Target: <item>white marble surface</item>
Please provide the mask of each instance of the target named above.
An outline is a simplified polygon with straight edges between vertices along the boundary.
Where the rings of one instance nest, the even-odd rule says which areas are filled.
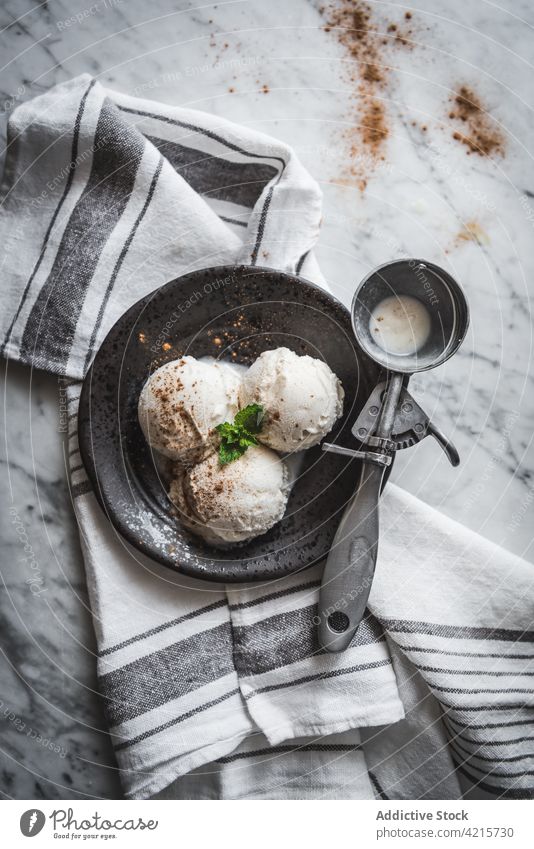
[[[421,256],[447,267],[464,286],[472,309],[472,328],[460,353],[446,367],[413,380],[413,392],[457,444],[464,462],[452,470],[432,439],[398,457],[393,479],[420,497],[512,551],[531,559],[534,455],[530,444],[534,414],[530,301],[534,274],[533,235],[534,221],[532,39],[534,12],[528,0],[506,0],[498,5],[482,0],[421,0],[414,4],[370,2],[378,28],[388,37],[387,25],[411,11],[412,49],[393,50],[383,59],[390,67],[388,88],[381,92],[391,132],[384,148],[385,159],[369,178],[365,193],[346,179],[350,162],[344,133],[353,128],[358,108],[348,55],[333,32],[326,32],[317,4],[303,0],[228,0],[219,4],[129,0],[53,0],[36,6],[28,0],[5,0],[0,11],[2,62],[0,108],[4,121],[14,105],[74,75],[87,71],[117,90],[209,111],[263,130],[291,144],[324,190],[324,222],[316,254],[333,291],[348,305],[355,285],[371,267],[403,254]],[[4,400],[7,437],[4,452],[4,539],[2,611],[0,790],[16,798],[120,795],[120,789],[94,687],[94,648],[75,526],[70,510],[61,437],[59,388],[55,379],[9,363]],[[453,139],[447,98],[462,82],[472,86],[502,129],[506,151],[491,161],[474,154]],[[34,559],[33,575],[43,580],[31,593],[24,557]],[[478,238],[460,238],[467,226]],[[32,730],[51,741],[38,743]]]

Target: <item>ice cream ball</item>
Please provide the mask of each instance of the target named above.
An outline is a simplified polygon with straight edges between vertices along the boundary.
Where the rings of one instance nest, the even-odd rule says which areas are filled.
[[[281,452],[294,452],[309,448],[319,442],[330,431],[342,412],[344,392],[340,381],[327,364],[320,360],[307,355],[299,356],[288,348],[282,347],[261,354],[243,376],[239,393],[240,407],[256,402],[264,408],[264,420],[258,438],[263,444]]]
[[[222,466],[217,455],[212,455],[190,469],[177,469],[177,473],[170,486],[169,497],[177,511],[178,518],[183,524],[210,544],[221,545],[236,543],[256,537],[266,532],[283,517],[289,494],[288,470],[283,460],[273,451],[263,446],[252,446],[235,461]]]
[[[138,404],[138,417],[144,435],[151,447],[167,457],[186,464],[199,462],[215,450],[214,427],[224,421],[233,419],[238,407],[238,391],[240,379],[236,372],[216,362],[205,362],[190,356],[185,356],[180,359],[168,362],[153,373],[143,387]]]

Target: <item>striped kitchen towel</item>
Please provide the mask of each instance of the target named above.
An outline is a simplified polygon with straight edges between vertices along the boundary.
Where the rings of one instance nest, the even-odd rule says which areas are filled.
[[[98,676],[126,795],[137,798],[163,794],[177,798],[455,798],[466,792],[493,796],[534,794],[532,571],[526,564],[459,527],[391,485],[384,497],[381,552],[368,616],[348,651],[336,657],[319,652],[315,633],[320,566],[265,585],[224,587],[195,581],[172,573],[133,550],[103,517],[91,489],[78,452],[76,415],[81,379],[110,326],[134,302],[168,280],[199,267],[238,262],[295,270],[324,285],[312,251],[319,229],[321,199],[318,187],[285,144],[214,116],[140,100],[105,90],[99,83],[84,75],[18,107],[10,119],[0,227],[2,237],[4,304],[0,325],[3,355],[58,374],[69,384],[69,436],[66,451],[71,491],[79,526],[98,649]]]

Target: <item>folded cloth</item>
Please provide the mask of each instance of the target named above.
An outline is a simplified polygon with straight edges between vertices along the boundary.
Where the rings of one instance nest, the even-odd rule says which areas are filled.
[[[274,746],[261,734],[251,735],[230,754],[177,779],[154,798],[160,799],[291,799],[300,800],[304,798],[325,799],[367,799],[375,797],[372,779],[367,768],[358,731],[352,730],[341,734],[334,734],[324,738],[293,738],[287,743]]]
[[[4,252],[5,309],[0,318],[3,355],[58,374],[68,383],[70,488],[79,525],[98,650],[98,676],[126,795],[137,798],[167,793],[179,798],[333,798],[459,798],[464,791],[499,796],[533,794],[532,655],[531,567],[446,519],[390,484],[383,499],[382,540],[369,613],[348,650],[339,656],[320,652],[315,637],[320,566],[268,584],[225,587],[181,577],[141,555],[119,537],[98,508],[78,452],[76,415],[81,380],[109,327],[135,301],[174,277],[198,267],[236,262],[294,270],[324,285],[312,251],[320,227],[320,190],[285,144],[211,115],[135,99],[108,90],[84,75],[18,107],[10,119],[0,227]]]

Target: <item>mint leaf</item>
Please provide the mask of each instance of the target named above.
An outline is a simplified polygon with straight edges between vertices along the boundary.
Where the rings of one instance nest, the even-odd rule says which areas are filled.
[[[237,430],[234,425],[228,422],[224,422],[216,426],[216,430],[222,438],[229,441],[233,441],[238,435]]]
[[[262,406],[256,403],[254,403],[247,406],[238,412],[235,417],[234,424],[238,427],[242,428],[249,433],[257,433],[261,432],[262,422],[265,414]]]
[[[247,434],[240,436],[239,441],[239,445],[245,448],[245,449],[251,446],[258,445],[258,441],[252,434]]]
[[[261,431],[264,415],[264,408],[258,404],[252,404],[239,411],[236,415],[233,423],[224,422],[214,427],[220,436],[219,457],[220,465],[225,465],[237,459],[244,454],[249,447],[259,444],[255,435]]]
[[[246,448],[242,448],[236,445],[236,443],[226,443],[222,442],[219,448],[219,460],[221,465],[225,465],[239,458],[246,450]]]

